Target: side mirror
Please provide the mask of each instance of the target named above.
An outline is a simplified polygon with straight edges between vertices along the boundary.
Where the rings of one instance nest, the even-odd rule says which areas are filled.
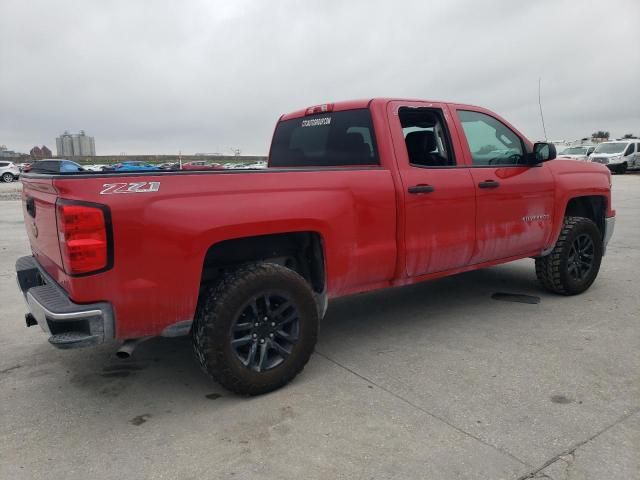
[[[544,162],[555,159],[557,154],[555,145],[551,143],[541,142],[536,142],[533,147],[533,151],[530,155],[530,163],[535,165]]]

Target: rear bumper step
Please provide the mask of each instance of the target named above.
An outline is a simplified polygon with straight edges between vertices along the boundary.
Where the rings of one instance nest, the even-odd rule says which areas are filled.
[[[16,274],[19,287],[22,292],[30,312],[26,317],[27,326],[33,325],[36,321],[45,332],[50,334],[49,342],[57,348],[66,349],[96,345],[114,337],[114,320],[111,305],[105,302],[90,304],[77,304],[71,301],[64,290],[50,277],[43,270],[32,256],[18,258],[16,265]]]
[[[101,342],[98,335],[88,335],[82,332],[71,331],[68,332],[57,334],[50,336],[48,340],[52,345],[60,349],[65,349],[76,348],[95,345]]]

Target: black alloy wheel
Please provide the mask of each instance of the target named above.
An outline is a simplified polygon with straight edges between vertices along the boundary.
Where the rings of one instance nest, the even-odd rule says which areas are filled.
[[[568,264],[568,273],[575,281],[581,281],[589,275],[593,267],[595,246],[590,235],[584,233],[577,236],[570,247],[569,255],[567,260]]]
[[[231,345],[238,359],[246,367],[253,371],[260,372],[271,370],[281,364],[291,353],[298,339],[300,327],[298,309],[285,292],[269,292],[252,299],[242,308],[232,327]]]

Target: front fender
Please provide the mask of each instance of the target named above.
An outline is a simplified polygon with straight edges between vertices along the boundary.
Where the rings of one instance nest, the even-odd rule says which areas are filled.
[[[595,164],[570,160],[554,160],[549,163],[550,169],[554,177],[556,193],[553,219],[554,219],[553,227],[547,240],[545,249],[541,255],[547,254],[554,246],[561,232],[566,211],[570,200],[581,197],[601,197],[605,200],[606,212],[605,217],[615,216],[615,212],[611,207],[611,176],[609,171],[606,167]]]

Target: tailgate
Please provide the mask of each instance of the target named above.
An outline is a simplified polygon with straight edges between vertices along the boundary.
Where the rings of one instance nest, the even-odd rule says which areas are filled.
[[[33,178],[23,177],[22,206],[26,229],[32,252],[40,264],[51,274],[55,276],[52,269],[62,269],[62,263],[58,238],[56,219],[56,207],[57,193],[51,178]]]

